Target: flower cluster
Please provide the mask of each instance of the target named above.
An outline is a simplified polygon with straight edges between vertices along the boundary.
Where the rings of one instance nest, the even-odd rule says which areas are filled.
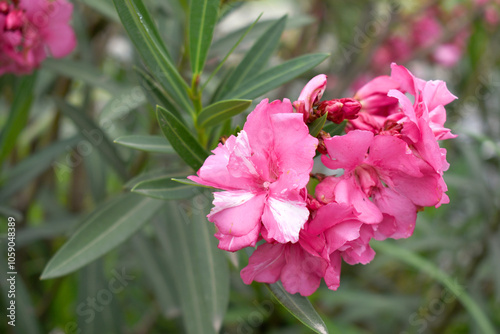
[[[73,5],[65,0],[22,0],[9,2],[4,0],[0,2],[0,75],[9,72],[17,74],[24,74],[29,73],[35,68],[49,55],[58,58],[64,57],[72,51],[76,45],[76,39],[73,31],[69,23],[72,13]]]
[[[242,131],[219,144],[195,176],[188,177],[193,181],[224,190],[214,193],[214,207],[207,218],[216,225],[219,248],[230,251],[258,245],[240,275],[247,285],[254,281],[272,283],[280,280],[288,292],[310,295],[318,288],[322,278],[330,289],[336,290],[340,282],[341,260],[351,265],[371,262],[375,254],[369,244],[371,239],[406,238],[413,234],[418,210],[428,206],[439,206],[449,201],[443,173],[448,167],[445,150],[439,147],[438,141],[455,137],[444,125],[446,118],[444,106],[455,99],[442,81],[425,81],[415,77],[404,67],[393,64],[391,76],[377,77],[363,87],[352,97],[320,102],[327,83],[326,75],[318,75],[305,86],[298,99],[292,104],[289,100],[269,102],[264,99],[249,116]],[[331,122],[340,123],[347,119],[346,134],[332,137],[322,130],[316,139],[309,134],[308,124],[325,114]],[[331,175],[311,174],[316,151],[320,153],[322,165],[332,170]],[[316,187],[307,187],[311,175],[316,181]]]

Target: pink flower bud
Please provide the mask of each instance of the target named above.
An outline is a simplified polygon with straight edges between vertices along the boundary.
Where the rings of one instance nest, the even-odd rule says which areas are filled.
[[[327,76],[323,74],[320,74],[311,79],[302,90],[298,100],[293,103],[294,107],[295,107],[297,112],[304,114],[304,121],[307,122],[310,114],[313,110],[313,106],[318,103],[322,96],[324,92],[326,86],[327,80]]]
[[[5,1],[0,1],[0,14],[7,14],[9,10],[9,4]]]
[[[361,103],[355,99],[349,98],[343,98],[341,99],[336,99],[322,102],[318,108],[319,111],[323,114],[328,113],[327,119],[335,123],[339,124],[345,119],[356,119],[357,115],[361,108]]]
[[[21,9],[17,9],[12,11],[6,16],[5,25],[6,29],[9,30],[14,30],[18,29],[22,27],[25,19],[24,13]]]

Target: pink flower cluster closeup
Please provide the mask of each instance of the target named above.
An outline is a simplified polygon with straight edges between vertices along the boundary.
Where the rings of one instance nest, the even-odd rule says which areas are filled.
[[[439,146],[439,141],[456,137],[444,125],[446,118],[445,106],[456,98],[448,90],[444,81],[425,81],[415,77],[405,67],[392,64],[391,76],[380,76],[367,83],[351,98],[320,101],[327,84],[327,75],[318,75],[305,86],[296,102],[287,100],[270,102],[264,100],[250,113],[242,130],[219,145],[207,159],[196,175],[188,177],[194,182],[224,190],[214,193],[213,208],[207,218],[216,225],[219,248],[230,251],[257,246],[250,258],[247,266],[241,270],[241,277],[246,284],[257,282],[274,283],[280,280],[287,291],[307,296],[315,292],[323,278],[329,289],[336,290],[339,286],[342,260],[348,264],[366,264],[374,258],[375,253],[369,244],[371,239],[377,240],[407,238],[413,234],[418,211],[430,206],[438,207],[449,202],[442,173],[450,167],[446,160],[446,150]],[[326,113],[328,120],[336,123],[347,122],[346,134],[331,136],[322,130],[316,138],[310,135],[307,125]],[[332,171],[330,175],[310,174],[317,154],[322,156],[316,161]],[[314,179],[316,187],[310,187]]]
[[[76,39],[72,28],[69,24],[72,15],[73,5],[65,0],[29,0],[9,1],[1,0],[0,5],[0,75],[6,73],[25,74],[29,73],[39,66],[44,59],[49,55],[56,58],[60,58],[69,54],[76,47]]]

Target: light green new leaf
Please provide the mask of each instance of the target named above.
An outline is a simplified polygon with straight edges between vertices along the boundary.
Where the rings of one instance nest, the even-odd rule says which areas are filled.
[[[51,259],[46,266],[41,276],[41,279],[47,279],[62,276],[78,269],[98,258],[123,242],[132,235],[151,218],[164,203],[161,201],[130,193],[116,197],[111,201],[100,207],[87,217],[80,225],[80,227],[73,235],[58,251]]]
[[[208,127],[216,125],[244,111],[251,105],[252,101],[250,100],[226,100],[224,101],[220,101],[208,106],[202,110],[198,116],[197,122],[200,127]]]
[[[230,91],[223,96],[224,99],[238,99],[242,98],[249,99],[253,99],[258,97],[277,87],[278,87],[300,75],[315,67],[327,58],[330,54],[308,54],[285,62],[282,64],[267,70],[265,70],[260,74],[251,78],[243,85],[235,89]]]
[[[279,282],[268,285],[269,289],[281,304],[293,315],[305,325],[317,333],[324,334],[329,332],[325,324],[308,299],[298,294],[289,294],[284,288],[281,282]]]
[[[175,116],[165,109],[160,106],[157,106],[157,118],[163,133],[174,149],[183,160],[191,167],[195,170],[198,170],[202,165],[208,154],[205,150],[193,136],[190,132]]]
[[[275,51],[279,44],[279,41],[285,27],[287,17],[285,16],[277,21],[267,29],[257,41],[256,41],[224,84],[224,88],[222,90],[222,95],[229,90],[233,90],[243,85],[246,86],[246,81],[250,78],[260,73],[266,65],[273,52]]]
[[[178,104],[179,110],[185,110],[194,114],[192,106],[187,93],[190,89],[179,73],[174,65],[166,48],[161,39],[157,29],[146,8],[141,0],[113,0],[121,20],[128,34],[145,63],[153,75],[170,95],[174,101]]]
[[[120,137],[114,140],[114,143],[127,147],[147,152],[160,153],[165,154],[169,154],[174,153],[173,148],[163,136],[142,135],[130,135]]]
[[[60,172],[67,172],[71,170],[72,166],[69,166],[64,163],[60,164],[53,162],[62,154],[71,152],[73,146],[83,139],[78,135],[68,139],[61,140],[39,151],[18,163],[15,167],[7,171],[0,182],[0,202],[4,203],[14,194],[28,184],[35,178],[52,166],[56,168],[59,167],[65,168]]]
[[[30,109],[33,99],[33,92],[36,79],[36,73],[31,75],[22,77],[9,112],[8,118],[0,134],[0,165],[5,158],[15,146],[16,140],[21,131],[24,129],[28,119]]]
[[[125,163],[119,155],[115,147],[101,128],[81,110],[79,110],[65,102],[61,100],[56,101],[64,114],[70,118],[79,129],[81,133],[100,153],[104,160],[110,164],[118,174],[118,175],[124,179],[128,179],[128,173],[125,167]]]
[[[200,199],[185,207],[186,212],[182,212],[183,208],[171,202],[167,204],[168,212],[163,216],[168,218],[162,224],[155,224],[157,236],[167,255],[169,266],[176,275],[174,276],[176,291],[178,291],[182,314],[186,333],[192,334],[205,333],[216,333],[220,330],[227,307],[229,298],[229,267],[224,252],[217,248],[217,241],[213,236],[213,225],[208,222],[206,218],[207,206],[198,205],[204,199]],[[191,218],[186,215],[187,211],[191,212]],[[210,199],[206,199],[206,203],[210,203]]]
[[[326,112],[323,116],[317,119],[308,125],[309,131],[311,136],[316,137],[320,132],[322,130],[327,118],[328,114]]]
[[[484,312],[480,307],[470,296],[462,286],[434,264],[426,259],[411,251],[401,247],[392,242],[385,241],[383,242],[376,242],[372,241],[370,244],[374,250],[380,253],[384,253],[395,258],[424,272],[434,279],[438,281],[452,293],[454,294],[475,321],[476,321],[481,333],[490,334],[494,334],[496,332],[492,324]]]
[[[191,198],[198,194],[200,190],[192,186],[183,184],[172,180],[172,176],[166,176],[164,177],[155,178],[139,182],[132,190],[132,192],[151,197],[159,199],[167,200],[178,199],[184,199]]]
[[[214,28],[217,21],[220,0],[190,0],[190,7],[189,30],[189,44],[191,65],[193,76],[197,76],[202,72],[212,40]]]

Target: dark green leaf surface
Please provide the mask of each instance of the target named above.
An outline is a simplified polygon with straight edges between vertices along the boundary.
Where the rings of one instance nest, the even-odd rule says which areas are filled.
[[[170,154],[174,152],[173,148],[163,136],[132,135],[120,137],[114,140],[115,143],[123,146],[147,152],[159,153],[166,154]]]
[[[22,77],[20,80],[21,82],[18,88],[9,112],[7,120],[0,134],[0,165],[5,158],[11,151],[14,147],[18,136],[25,127],[28,119],[30,109],[33,99],[33,92],[36,79],[36,73],[31,75]]]
[[[234,116],[239,114],[247,109],[251,105],[252,101],[250,100],[227,100],[223,101],[217,102],[203,109],[200,113],[197,120],[199,127],[208,127],[216,125],[223,122],[228,119]]]
[[[157,105],[157,118],[163,133],[174,149],[179,155],[189,166],[195,170],[198,170],[202,165],[208,154],[205,150],[193,136],[190,132],[175,116],[165,109]]]
[[[323,334],[328,333],[327,327],[312,305],[307,298],[297,294],[292,295],[286,291],[280,282],[268,285],[269,288],[273,294],[282,305],[293,315],[304,324],[317,333]]]
[[[198,75],[202,72],[207,57],[208,51],[212,41],[213,33],[218,16],[218,12],[220,0],[191,0],[190,6],[189,31],[189,40],[190,56],[192,72],[194,76]]]
[[[223,96],[224,99],[254,99],[268,92],[273,89],[282,85],[316,66],[326,59],[330,55],[326,54],[309,54],[287,61],[282,64],[267,70],[249,80],[242,86],[230,91]]]
[[[316,137],[320,132],[325,124],[328,115],[326,112],[323,116],[317,119],[308,125],[311,136]]]
[[[167,200],[178,199],[185,199],[194,197],[195,195],[199,193],[199,189],[189,185],[182,184],[178,182],[172,180],[172,176],[166,176],[164,177],[155,178],[139,182],[132,190],[132,192],[151,197],[159,199]]]
[[[78,269],[98,258],[123,242],[136,232],[139,228],[145,224],[164,203],[161,201],[130,193],[128,193],[117,197],[96,210],[85,219],[80,225],[80,227],[72,236],[58,251],[51,259],[46,266],[41,276],[41,279],[47,279],[62,276]]]
[[[324,126],[323,129],[323,130],[331,135],[331,136],[340,135],[344,134],[344,130],[347,124],[347,121],[343,121],[342,123],[338,124],[333,123],[331,122]]]
[[[129,36],[146,64],[155,78],[157,78],[163,87],[170,95],[174,101],[178,104],[179,108],[188,111],[193,112],[191,103],[188,97],[187,92],[189,88],[175,67],[160,37],[156,27],[144,5],[141,0],[114,0],[117,11],[124,26]]]

